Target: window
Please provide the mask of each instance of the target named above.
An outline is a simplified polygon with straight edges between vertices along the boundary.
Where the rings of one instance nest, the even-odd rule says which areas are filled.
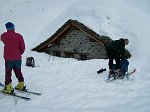
[[[61,57],[61,53],[57,51],[54,51],[54,56],[56,56]]]
[[[83,54],[80,55],[80,60],[87,60],[87,55]]]
[[[65,57],[68,58],[74,58],[74,54],[72,53],[65,53]]]

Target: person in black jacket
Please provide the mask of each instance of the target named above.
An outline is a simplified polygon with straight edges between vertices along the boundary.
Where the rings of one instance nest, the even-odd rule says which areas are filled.
[[[120,75],[121,63],[121,58],[123,60],[125,56],[125,45],[128,45],[129,41],[130,40],[126,39],[120,38],[119,40],[115,40],[111,42],[106,46],[106,50],[109,60],[109,73],[113,72],[112,71],[113,64],[113,60],[117,61],[116,62],[116,70],[118,77]]]

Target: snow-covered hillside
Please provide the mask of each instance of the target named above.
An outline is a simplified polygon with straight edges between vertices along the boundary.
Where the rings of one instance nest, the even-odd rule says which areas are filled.
[[[135,112],[146,112],[150,111],[149,107],[150,105],[150,87],[149,89],[150,81],[149,64],[150,56],[149,58],[150,53],[148,47],[149,43],[150,15],[150,0],[144,0],[95,0],[91,1],[87,0],[65,0],[61,1],[57,0],[9,0],[0,0],[0,34],[5,31],[5,23],[8,21],[14,22],[16,26],[16,32],[19,32],[23,34],[26,44],[27,49],[23,57],[23,64],[22,69],[25,79],[25,83],[30,90],[42,92],[42,96],[36,96],[28,94],[17,93],[26,96],[31,97],[32,101],[25,101],[0,94],[0,111],[5,112],[14,112],[18,111],[25,112],[42,112],[40,111],[49,112]],[[107,78],[108,70],[100,75],[95,72],[101,68],[108,68],[108,60],[98,60],[78,61],[74,59],[67,59],[50,56],[50,58],[47,54],[34,52],[29,50],[34,47],[49,37],[60,27],[69,19],[76,19],[84,24],[99,34],[108,36],[113,39],[117,39],[121,37],[130,39],[129,47],[128,45],[127,48],[131,53],[133,58],[129,59],[130,62],[129,71],[135,68],[137,69],[136,73],[130,77],[130,81],[126,79],[109,83],[104,82]],[[0,41],[0,62],[1,60],[0,69],[0,82],[4,82],[4,72],[3,45]],[[34,56],[37,67],[33,68],[29,68],[25,66],[25,60],[27,56]],[[13,74],[13,86],[17,85],[17,80]]]
[[[129,48],[133,56],[135,56],[139,61],[139,57],[143,59],[144,58],[148,58],[149,60],[149,56],[148,47],[145,47],[145,45],[148,45],[149,33],[150,26],[150,22],[148,22],[150,17],[150,13],[145,12],[139,8],[138,9],[139,5],[135,6],[133,6],[132,0],[132,5],[129,5],[130,2],[122,2],[122,0],[113,0],[113,3],[108,0],[101,0],[93,2],[94,1],[83,0],[82,2],[78,2],[72,5],[68,8],[58,17],[53,21],[45,28],[43,30],[40,34],[38,40],[37,39],[37,44],[36,43],[32,44],[35,46],[47,39],[49,37],[62,25],[69,19],[71,18],[76,19],[81,22],[83,23],[93,30],[101,35],[105,35],[110,37],[113,39],[117,39],[121,37],[125,38],[129,38],[130,42],[130,45],[126,47]],[[137,3],[140,4],[140,3],[141,2]],[[140,39],[143,38],[145,39]]]

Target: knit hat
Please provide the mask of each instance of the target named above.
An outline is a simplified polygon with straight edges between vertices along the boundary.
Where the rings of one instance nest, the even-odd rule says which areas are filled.
[[[15,25],[13,23],[9,22],[8,21],[5,25],[7,30],[14,30],[15,29]]]

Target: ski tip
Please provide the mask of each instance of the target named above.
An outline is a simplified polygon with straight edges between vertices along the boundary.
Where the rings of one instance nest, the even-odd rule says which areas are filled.
[[[134,69],[132,73],[136,72],[136,69]]]
[[[30,100],[32,99],[28,97],[20,96],[15,94],[14,96],[15,96],[28,101],[29,100]]]
[[[2,87],[6,86],[0,82],[0,86]]]
[[[30,100],[32,99],[30,98],[24,98],[29,101]]]
[[[43,95],[41,93],[29,91],[25,91],[25,92],[37,95]]]
[[[33,93],[37,95],[43,95],[40,93]]]

